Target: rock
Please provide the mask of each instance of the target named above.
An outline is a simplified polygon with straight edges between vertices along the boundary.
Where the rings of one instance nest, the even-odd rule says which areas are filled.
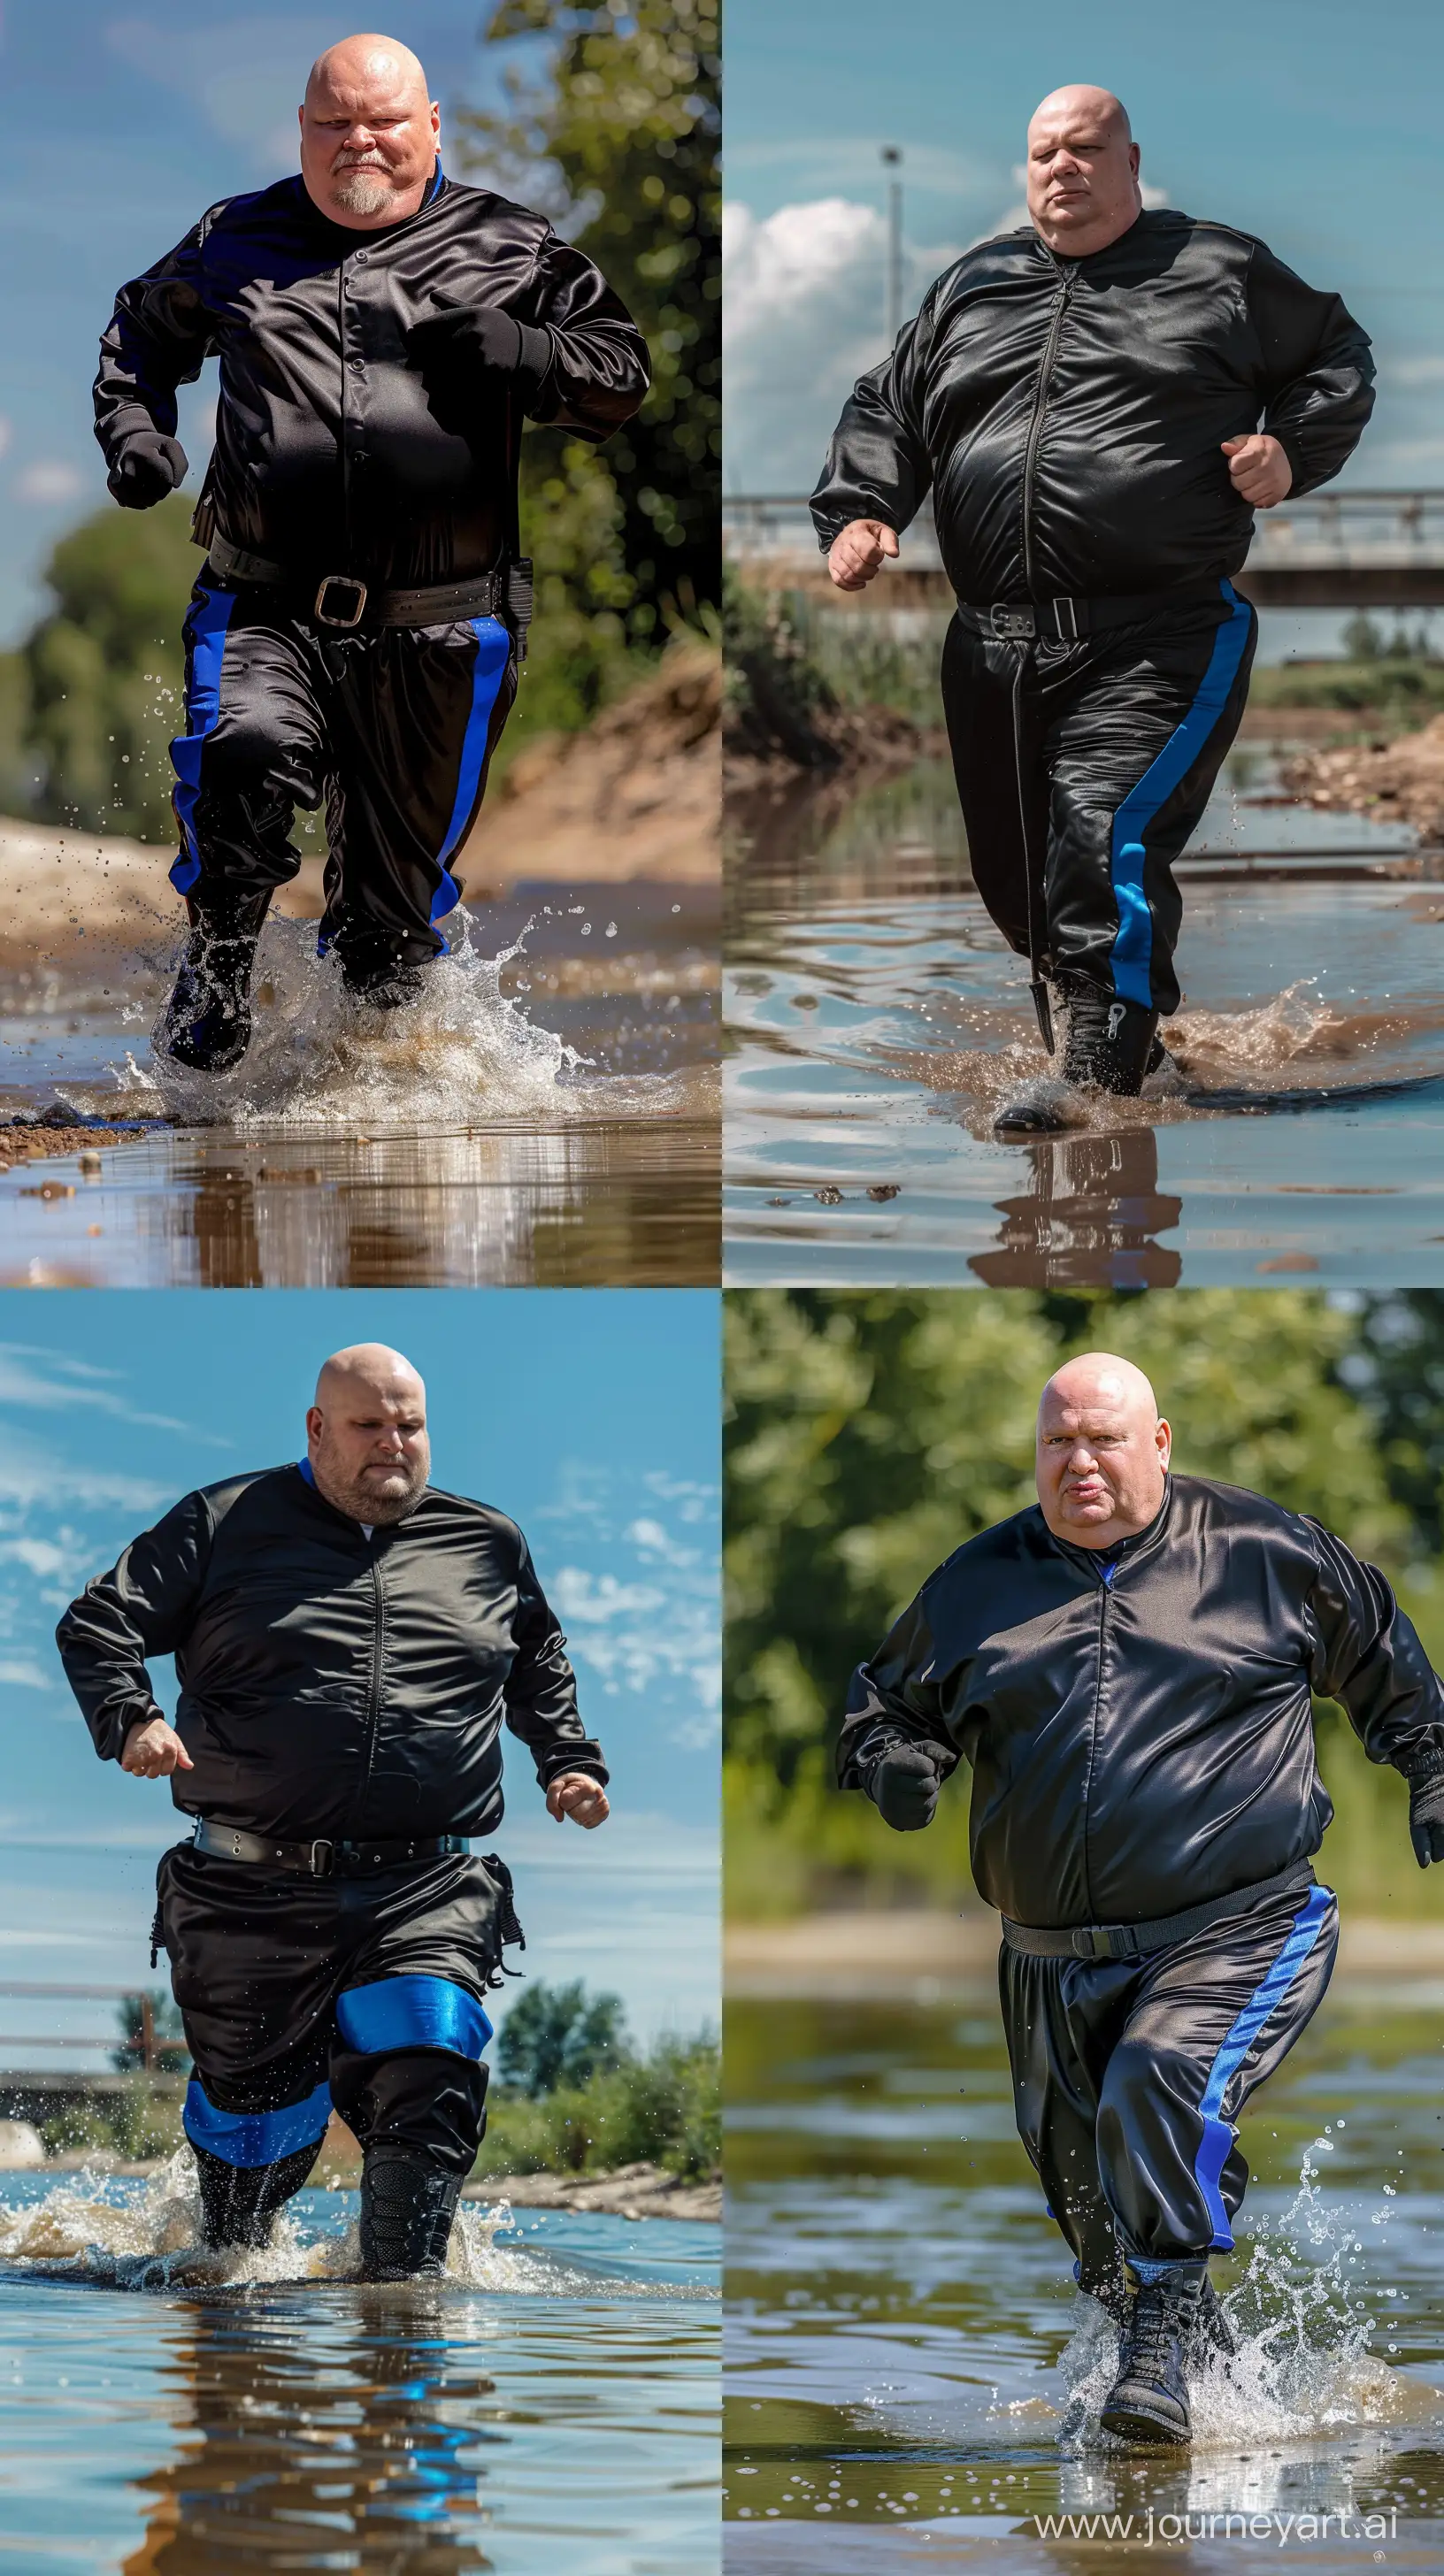
[[[0,2170],[24,2170],[44,2166],[46,2159],[44,2143],[37,2129],[28,2122],[3,2118],[0,2122]]]
[[[588,2211],[619,2215],[629,2220],[662,2217],[699,2222],[719,2222],[722,2214],[721,2181],[687,2182],[645,2162],[600,2173],[574,2175],[547,2173],[512,2177],[498,2174],[475,2177],[464,2187],[464,2198],[492,2203],[505,2198],[513,2207]]]

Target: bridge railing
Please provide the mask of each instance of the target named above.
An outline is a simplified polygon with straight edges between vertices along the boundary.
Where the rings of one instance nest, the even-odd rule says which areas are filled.
[[[1248,565],[1256,571],[1350,571],[1444,567],[1444,489],[1329,488],[1258,514]],[[726,496],[723,505],[724,549],[734,558],[794,559],[816,565],[821,561],[805,495],[748,494]],[[940,570],[941,561],[931,511],[926,507],[904,536],[904,562],[917,572]]]

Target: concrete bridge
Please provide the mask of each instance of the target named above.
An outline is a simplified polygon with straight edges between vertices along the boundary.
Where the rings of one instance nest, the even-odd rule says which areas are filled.
[[[1444,607],[1444,489],[1388,490],[1330,488],[1259,515],[1248,562],[1236,585],[1260,607],[1341,609]],[[841,605],[845,599],[827,583],[804,496],[750,496],[724,499],[724,545],[727,556],[765,586],[823,589]],[[925,511],[903,537],[901,561],[857,598],[859,604],[892,608],[946,601],[949,597],[930,511]]]

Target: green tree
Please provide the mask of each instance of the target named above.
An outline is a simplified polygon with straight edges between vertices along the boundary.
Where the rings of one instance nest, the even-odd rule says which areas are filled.
[[[558,1987],[536,1982],[510,2006],[498,2042],[498,2073],[501,2083],[537,2099],[563,2088],[585,2087],[604,2064],[617,2064],[629,2056],[621,1998],[611,1993],[589,1995],[581,1979]]]
[[[125,1995],[117,2007],[116,2022],[121,2042],[112,2052],[112,2066],[120,2074],[143,2069],[145,2062],[143,2031],[148,2005],[153,2043],[153,2063],[150,2072],[181,2072],[191,2063],[185,2043],[181,2013],[171,1996],[160,1988]]]
[[[1199,1290],[1156,1296],[874,1291],[844,1295],[772,1289],[728,1298],[726,1457],[726,1789],[730,1901],[745,1908],[783,1910],[826,1892],[830,1873],[885,1897],[909,1886],[943,1897],[967,1886],[963,1795],[952,1796],[927,1835],[891,1837],[864,1802],[833,1790],[833,1746],[850,1675],[931,1570],[970,1535],[1033,1501],[1033,1420],[1040,1386],[1062,1359],[1087,1347],[1113,1347],[1148,1371],[1174,1428],[1176,1466],[1251,1487],[1334,1525],[1351,1546],[1403,1579],[1428,1641],[1442,1623],[1406,1507],[1392,1490],[1376,1419],[1354,1385],[1361,1319],[1319,1292]],[[1322,1719],[1325,1776],[1348,1781],[1339,1805],[1390,1850],[1400,1784],[1370,1767],[1341,1719]]]
[[[717,604],[720,584],[720,66],[717,0],[501,0],[483,31],[489,45],[542,33],[554,39],[546,80],[536,85],[508,72],[506,112],[464,115],[469,165],[496,184],[544,208],[596,260],[636,318],[650,348],[654,380],[639,417],[597,452],[555,430],[531,430],[522,450],[523,526],[538,569],[535,700],[575,698],[584,716],[615,686],[620,654],[658,648],[676,622]]]
[[[109,504],[63,537],[52,550],[44,574],[57,605],[35,627],[23,648],[29,744],[38,778],[32,805],[41,818],[163,843],[174,836],[168,742],[183,724],[182,618],[202,557],[189,538],[189,505],[176,496],[145,514],[122,513]]]

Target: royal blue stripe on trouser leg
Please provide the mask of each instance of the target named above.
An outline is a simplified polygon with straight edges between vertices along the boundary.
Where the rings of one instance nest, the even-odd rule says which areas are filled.
[[[348,2047],[363,2056],[419,2047],[443,2050],[477,2060],[492,2036],[492,2027],[482,2007],[470,1993],[450,1980],[426,1975],[402,1975],[350,1989],[340,1994],[335,2011],[341,2035]]]
[[[303,2102],[257,2114],[236,2114],[219,2110],[208,2100],[198,2079],[191,2078],[183,2110],[183,2127],[190,2142],[230,2165],[251,2168],[267,2166],[319,2140],[327,2129],[331,2108],[329,2084],[322,2081]]]
[[[199,791],[204,742],[218,720],[220,682],[226,635],[237,597],[233,592],[202,588],[202,604],[191,608],[187,621],[190,638],[185,706],[187,734],[170,742],[169,752],[177,780],[173,803],[183,845],[169,874],[176,891],[186,894],[199,878],[201,862],[192,819]]]
[[[1326,1886],[1313,1886],[1272,1966],[1228,2032],[1212,2066],[1201,2103],[1203,2135],[1195,2161],[1195,2173],[1213,2229],[1211,2244],[1215,2250],[1231,2250],[1234,2239],[1218,2185],[1237,2131],[1222,2115],[1222,2105],[1230,2079],[1238,2071],[1271,2015],[1291,1988],[1315,1945],[1328,1916],[1333,1894]]]
[[[477,644],[472,679],[472,702],[461,750],[457,787],[451,818],[438,856],[442,867],[441,881],[433,897],[429,917],[433,923],[447,914],[460,899],[460,889],[447,866],[470,822],[478,795],[491,718],[511,653],[511,634],[499,618],[491,617],[469,621]]]
[[[1225,579],[1219,587],[1232,612],[1217,631],[1209,665],[1189,711],[1114,816],[1110,858],[1112,883],[1118,914],[1118,928],[1110,955],[1113,986],[1118,998],[1152,1009],[1151,967],[1152,921],[1144,887],[1147,827],[1193,765],[1227,703],[1249,638],[1252,611]]]

